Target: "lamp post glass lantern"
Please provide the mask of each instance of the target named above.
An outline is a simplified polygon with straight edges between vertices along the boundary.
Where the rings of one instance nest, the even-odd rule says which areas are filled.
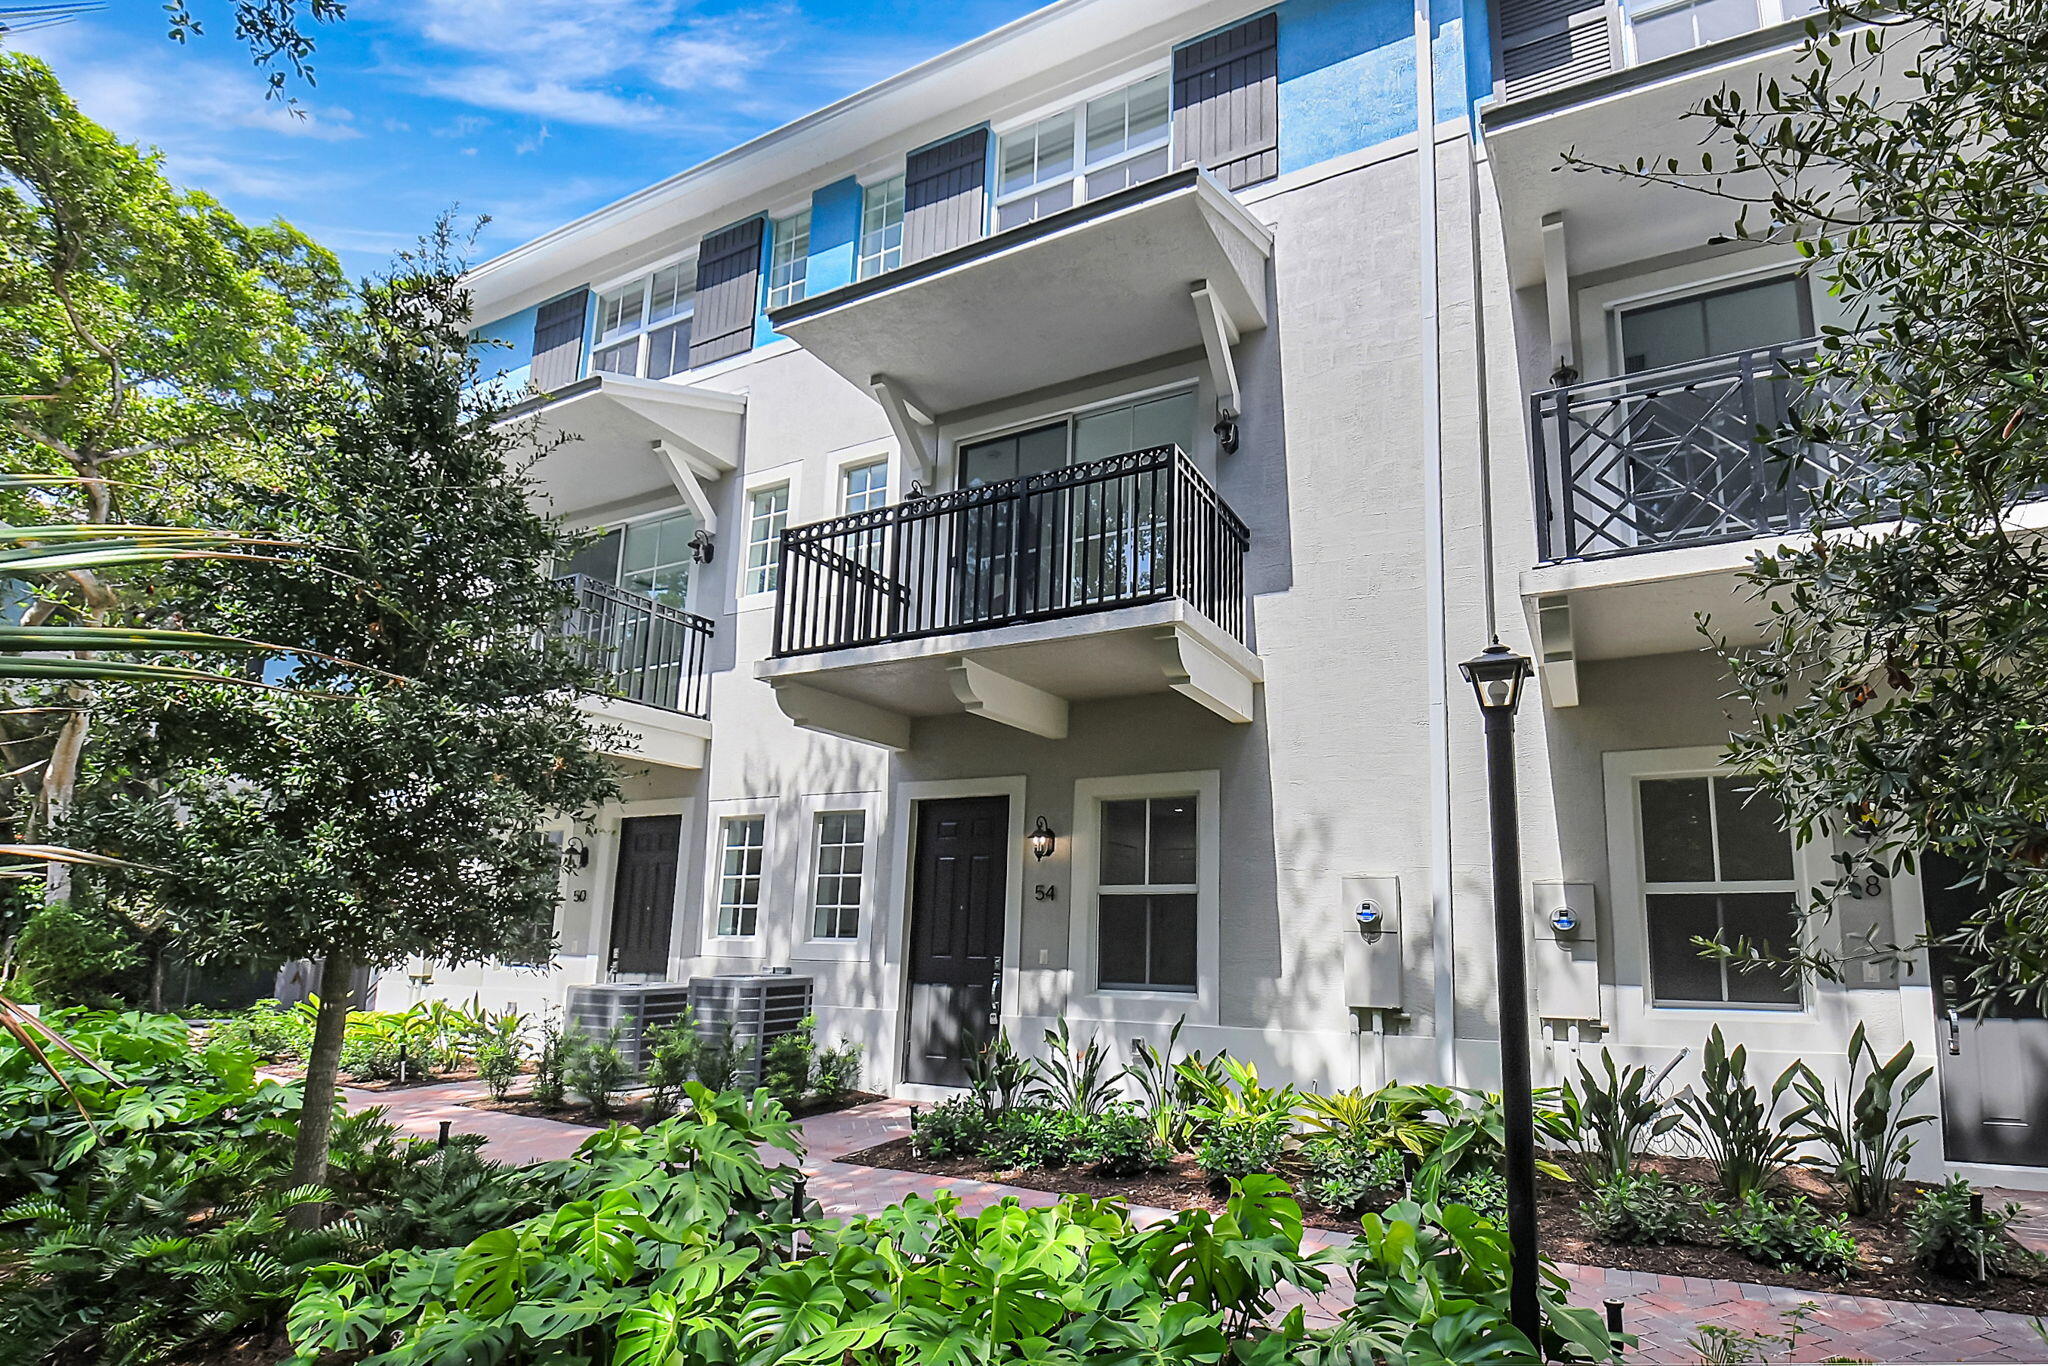
[[[1515,784],[1514,716],[1533,666],[1530,660],[1495,639],[1482,653],[1459,666],[1473,689],[1484,721],[1492,856],[1493,901],[1503,1104],[1507,1220],[1511,1255],[1510,1318],[1542,1356],[1542,1328],[1537,1286],[1539,1247],[1536,1213],[1535,1150],[1526,957],[1523,935],[1522,876]]]

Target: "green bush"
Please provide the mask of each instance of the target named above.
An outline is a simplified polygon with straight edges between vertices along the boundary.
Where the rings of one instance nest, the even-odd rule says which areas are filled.
[[[534,1102],[546,1109],[559,1109],[566,1101],[568,1086],[566,1072],[574,1047],[574,1040],[563,1032],[551,1017],[544,1021],[540,1029],[532,1084],[530,1094]]]
[[[1251,1175],[1278,1172],[1292,1127],[1291,1117],[1286,1114],[1241,1114],[1208,1119],[1205,1136],[1196,1153],[1197,1166],[1212,1180],[1238,1179]]]
[[[1935,1121],[1933,1113],[1904,1114],[1917,1093],[1933,1077],[1932,1067],[1910,1074],[1915,1048],[1908,1042],[1888,1060],[1880,1060],[1861,1023],[1854,1028],[1847,1050],[1850,1089],[1831,1095],[1817,1074],[1803,1062],[1794,1066],[1794,1090],[1805,1104],[1794,1118],[1798,1134],[1821,1149],[1821,1157],[1810,1164],[1828,1173],[1841,1187],[1849,1213],[1882,1218],[1890,1214],[1895,1184],[1903,1174],[1914,1144],[1906,1129]]]
[[[593,1117],[605,1118],[617,1113],[621,1096],[631,1079],[632,1071],[618,1045],[621,1030],[615,1026],[600,1035],[579,1031],[571,1035],[562,1074],[567,1087],[583,1096]]]
[[[1703,1151],[1713,1165],[1722,1194],[1739,1202],[1776,1184],[1800,1143],[1789,1127],[1794,1115],[1779,1116],[1777,1109],[1781,1096],[1798,1078],[1797,1064],[1780,1075],[1766,1099],[1746,1077],[1747,1048],[1727,1049],[1719,1026],[1711,1030],[1704,1049],[1701,1089],[1685,1091],[1676,1101],[1683,1117],[1682,1130]]]
[[[1837,1278],[1847,1277],[1856,1269],[1859,1248],[1842,1217],[1826,1218],[1802,1195],[1777,1204],[1754,1190],[1728,1212],[1721,1234],[1733,1248],[1756,1261],[1786,1269],[1801,1268]]]
[[[857,1042],[843,1041],[835,1046],[818,1051],[815,1062],[815,1090],[820,1097],[835,1101],[861,1089],[863,1048]]]
[[[115,1008],[145,995],[147,959],[133,931],[110,910],[98,904],[57,901],[35,908],[17,937],[14,948],[15,983],[9,990],[49,1005]]]
[[[810,1093],[815,1039],[815,1018],[807,1016],[790,1032],[776,1037],[768,1045],[762,1058],[762,1083],[776,1099],[794,1110]]]
[[[522,1073],[523,1061],[518,1045],[505,1039],[491,1038],[480,1041],[475,1051],[474,1062],[479,1078],[486,1084],[493,1099],[503,1101],[508,1097],[512,1087]]]
[[[1090,1117],[1084,1128],[1085,1137],[1074,1154],[1075,1160],[1090,1164],[1101,1174],[1108,1177],[1126,1177],[1161,1168],[1169,1162],[1172,1154],[1159,1143],[1153,1118],[1139,1107],[1128,1103],[1116,1103]]]
[[[645,1062],[642,1078],[650,1090],[645,1106],[650,1117],[659,1119],[675,1113],[684,1086],[695,1074],[699,1052],[698,1033],[694,1012],[686,1008],[680,1017],[649,1030],[643,1043]]]
[[[1368,1132],[1328,1132],[1306,1140],[1300,1150],[1311,1174],[1305,1190],[1316,1203],[1339,1213],[1355,1213],[1367,1207],[1383,1207],[1392,1203],[1404,1184],[1407,1166],[1400,1151],[1383,1145]]]
[[[915,1112],[912,1139],[913,1150],[921,1156],[933,1159],[958,1159],[978,1156],[989,1132],[990,1122],[988,1113],[977,1099],[971,1096],[957,1096],[937,1103],[928,1110]]]
[[[1610,1052],[1602,1049],[1603,1077],[1579,1062],[1576,1083],[1568,1079],[1562,1091],[1563,1117],[1581,1158],[1580,1165],[1589,1178],[1617,1181],[1632,1175],[1637,1157],[1679,1124],[1684,1116],[1655,1094],[1655,1084],[1647,1067],[1617,1068]]]
[[[345,1034],[340,1056],[339,1069],[343,1076],[361,1081],[391,1081],[400,1078],[403,1045],[395,1038],[355,1034]],[[407,1072],[410,1077],[421,1075],[418,1059],[402,1059],[408,1063]]]
[[[1498,1171],[1468,1171],[1450,1179],[1444,1188],[1443,1203],[1462,1205],[1492,1222],[1504,1223],[1506,1215],[1506,1184],[1504,1175]]]
[[[728,1019],[707,1038],[700,1036],[695,1065],[698,1081],[715,1093],[734,1089],[746,1062],[746,1047],[736,1040],[732,1022]]]
[[[2029,1258],[2009,1236],[2009,1226],[2025,1212],[2016,1202],[1996,1208],[1987,1202],[1980,1212],[1972,1213],[1974,1189],[1965,1177],[1954,1175],[1944,1185],[1925,1190],[1907,1214],[1908,1241],[1917,1263],[1937,1272],[1979,1280],[2018,1269]]]
[[[1598,1237],[1622,1245],[1662,1245],[1696,1240],[1702,1232],[1702,1219],[1711,1213],[1711,1203],[1703,1187],[1670,1181],[1657,1172],[1635,1175],[1607,1176],[1593,1183],[1586,1199],[1577,1208]]]
[[[227,1043],[251,1049],[262,1062],[271,1063],[303,1061],[310,1050],[314,1023],[314,1010],[309,1003],[286,1007],[275,999],[265,999],[220,1022],[213,1031],[213,1037]]]

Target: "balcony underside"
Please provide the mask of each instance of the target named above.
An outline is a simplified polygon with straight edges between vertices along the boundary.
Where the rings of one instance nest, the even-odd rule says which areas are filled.
[[[580,700],[580,706],[599,721],[619,728],[620,734],[600,747],[602,753],[630,765],[639,764],[672,770],[695,771],[705,767],[711,735],[710,721],[619,697],[589,696]]]
[[[698,513],[700,524],[715,530],[716,520],[702,486],[738,465],[747,403],[745,397],[691,386],[603,374],[582,379],[554,394],[514,407],[504,421],[534,424],[542,441],[559,442],[531,471],[540,492],[556,514],[578,520],[654,498],[680,499]]]
[[[1047,738],[1065,738],[1071,702],[1177,692],[1233,723],[1250,723],[1264,668],[1256,656],[1202,613],[1178,598],[1089,614],[768,660],[756,665],[757,676],[770,683],[785,714],[806,728],[899,750],[908,748],[913,718],[972,713]]]
[[[1161,356],[1206,348],[1214,366],[1226,369],[1236,335],[1267,326],[1266,270],[1271,234],[1210,177],[1191,171],[1171,174],[775,312],[772,324],[864,391],[881,381],[927,417],[1082,380]]]

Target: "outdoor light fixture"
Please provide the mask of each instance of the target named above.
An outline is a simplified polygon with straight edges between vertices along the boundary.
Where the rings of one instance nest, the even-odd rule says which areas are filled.
[[[1499,1007],[1507,1227],[1510,1250],[1510,1321],[1533,1342],[1540,1343],[1543,1326],[1538,1296],[1539,1249],[1536,1204],[1536,1160],[1520,838],[1515,773],[1514,718],[1523,688],[1532,672],[1532,661],[1495,639],[1479,654],[1459,667],[1472,686],[1483,718],[1490,824],[1497,999]],[[1576,923],[1553,922],[1555,928],[1564,933]]]
[[[562,856],[565,867],[574,870],[580,870],[588,867],[590,859],[590,852],[586,844],[579,838],[571,837],[564,847]]]
[[[1472,684],[1482,713],[1504,713],[1511,716],[1516,712],[1524,685],[1532,672],[1532,661],[1495,639],[1478,655],[1460,665],[1461,674]]]
[[[699,564],[707,564],[713,561],[714,541],[712,535],[707,529],[700,527],[693,534],[688,543],[692,561]]]
[[[1054,852],[1056,845],[1056,835],[1042,814],[1037,819],[1036,824],[1029,837],[1031,849],[1036,859],[1042,860],[1048,857]]]

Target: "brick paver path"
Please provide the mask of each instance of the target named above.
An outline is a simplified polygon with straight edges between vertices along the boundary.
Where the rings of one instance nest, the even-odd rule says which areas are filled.
[[[1781,1312],[1807,1302],[1815,1308],[1793,1360],[1814,1362],[1844,1358],[1883,1363],[2048,1362],[2048,1347],[2023,1315],[1566,1264],[1559,1267],[1572,1284],[1575,1302],[1597,1307],[1608,1298],[1624,1302],[1625,1326],[1641,1340],[1628,1359],[1632,1363],[1687,1363],[1701,1360],[1685,1341],[1705,1323],[1752,1332],[1778,1333]],[[882,1101],[804,1120],[810,1195],[830,1214],[847,1215],[876,1210],[910,1195],[951,1189],[970,1213],[1008,1197],[1033,1206],[1054,1203],[1058,1197],[1046,1192],[853,1165],[835,1159],[908,1133],[907,1103]],[[491,1157],[521,1162],[568,1156],[592,1130],[543,1119],[466,1108],[461,1102],[484,1094],[479,1082],[422,1086],[388,1094],[343,1089],[350,1107],[378,1104],[406,1131],[432,1138],[442,1119],[454,1120],[454,1131],[486,1134]],[[1328,1320],[1341,1309],[1341,1294],[1334,1291],[1308,1303],[1310,1318]],[[1345,1235],[1311,1231],[1308,1242],[1325,1246],[1344,1241]],[[1135,1205],[1131,1211],[1140,1221],[1169,1217],[1167,1211]]]

